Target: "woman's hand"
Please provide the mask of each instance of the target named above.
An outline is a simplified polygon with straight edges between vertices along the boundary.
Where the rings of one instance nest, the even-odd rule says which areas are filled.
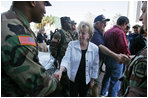
[[[62,76],[62,72],[66,69],[65,68],[64,66],[61,66],[59,71],[54,73],[54,74],[57,78],[59,82],[60,81]]]
[[[60,69],[59,71],[54,73],[54,75],[58,80],[59,82],[61,79],[62,75],[62,71]]]
[[[118,54],[117,53],[116,60],[119,64],[120,63],[128,64],[130,62],[131,58],[129,55],[121,54],[122,53]]]
[[[91,79],[90,83],[90,87],[91,89],[94,85],[94,79]]]

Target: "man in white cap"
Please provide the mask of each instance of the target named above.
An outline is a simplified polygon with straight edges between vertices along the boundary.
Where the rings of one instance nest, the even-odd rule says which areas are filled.
[[[94,34],[91,40],[91,42],[92,42],[98,46],[100,45],[104,45],[105,46],[104,36],[103,36],[105,31],[106,23],[106,22],[110,21],[110,19],[106,19],[104,15],[101,15],[97,16],[94,20]],[[95,83],[92,89],[92,96],[98,97],[99,95],[99,89],[100,81],[98,76],[98,79],[95,80]],[[99,60],[100,60],[99,64],[99,68],[100,72],[99,70],[99,76],[102,70],[103,61],[105,56],[100,50],[99,52]]]

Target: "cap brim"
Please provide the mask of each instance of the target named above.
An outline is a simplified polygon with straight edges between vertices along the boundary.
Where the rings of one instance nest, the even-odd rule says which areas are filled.
[[[78,23],[73,22],[70,24],[76,25]]]
[[[105,21],[110,21],[110,19],[105,19]]]
[[[50,2],[49,1],[45,1],[45,6],[52,6]]]
[[[71,23],[72,25],[76,25],[78,23]]]

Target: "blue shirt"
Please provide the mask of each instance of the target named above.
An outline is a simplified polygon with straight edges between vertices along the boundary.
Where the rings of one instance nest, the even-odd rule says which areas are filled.
[[[130,33],[131,34],[127,35],[127,37],[130,41],[139,35],[140,34]]]
[[[102,44],[103,45],[105,45],[105,41],[103,35],[99,30],[95,28],[94,30],[94,34],[91,40],[91,42],[98,46]],[[104,57],[104,54],[99,51],[100,60],[101,59],[105,58]]]

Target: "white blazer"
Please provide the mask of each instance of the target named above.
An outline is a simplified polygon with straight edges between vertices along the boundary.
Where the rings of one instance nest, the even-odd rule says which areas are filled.
[[[75,80],[76,74],[78,70],[82,54],[80,46],[80,41],[78,40],[73,41],[69,42],[68,47],[66,51],[65,55],[62,60],[61,65],[62,66],[66,67],[68,74],[69,79],[74,82]],[[85,53],[86,67],[86,84],[88,84],[90,82],[91,78],[96,79],[98,77],[99,63],[99,50],[98,46],[97,46],[94,44],[90,42],[89,43],[88,48],[86,54]]]

